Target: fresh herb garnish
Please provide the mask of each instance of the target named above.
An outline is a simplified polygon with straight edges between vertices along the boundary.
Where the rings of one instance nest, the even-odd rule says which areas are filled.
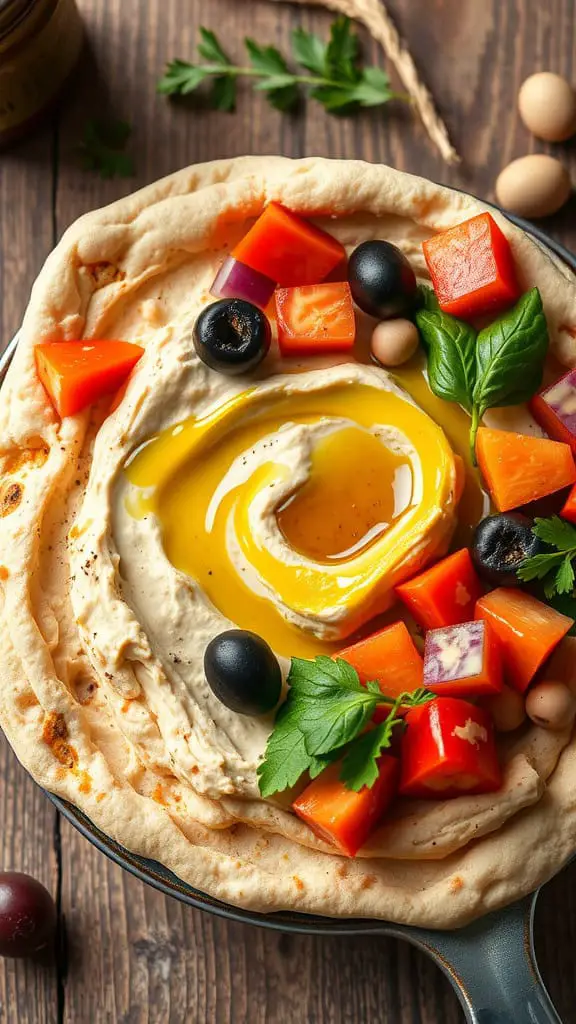
[[[574,560],[576,559],[576,527],[556,515],[546,519],[537,517],[532,528],[534,535],[555,551],[543,552],[524,560],[516,572],[521,582],[542,581],[545,597],[550,599],[557,595],[573,594],[575,582]]]
[[[531,398],[541,384],[545,358],[548,347],[548,333],[539,290],[534,288],[524,294],[513,308],[477,334],[473,327],[433,307],[433,303],[424,290],[420,292],[424,305],[414,316],[428,354],[428,373],[430,388],[438,397],[458,403],[471,414],[470,448],[474,465],[476,434],[482,417],[489,408],[520,404]]]
[[[290,687],[286,701],[278,712],[273,730],[268,741],[264,758],[258,769],[260,793],[264,798],[293,786],[307,770],[313,779],[330,763],[345,754],[341,777],[348,787],[356,790],[365,785],[372,787],[378,776],[377,759],[382,750],[390,746],[393,729],[403,721],[398,716],[399,707],[414,707],[432,700],[434,695],[423,689],[401,695],[396,699],[385,697],[376,681],[362,685],[354,668],[341,659],[318,656],[315,661],[292,658],[288,681]],[[378,706],[388,706],[390,710],[385,722],[360,737]]]
[[[132,157],[124,151],[132,132],[131,126],[125,121],[113,119],[91,119],[86,122],[82,140],[78,147],[84,169],[98,171],[103,179],[111,179],[117,176],[122,177],[132,177],[136,171]]]
[[[477,366],[476,383],[473,395],[473,421],[472,444],[475,440],[475,429],[488,408],[516,405],[528,401],[538,389],[542,381],[544,363],[548,347],[548,332],[539,290],[534,288],[524,294],[513,308],[479,333],[477,341]]]
[[[388,75],[378,67],[359,67],[359,38],[352,32],[350,19],[340,16],[332,24],[328,43],[299,27],[292,35],[292,55],[295,63],[308,73],[293,72],[278,49],[272,46],[262,46],[249,38],[245,39],[249,65],[235,65],[222,48],[215,34],[205,28],[200,28],[201,39],[198,49],[203,62],[196,64],[180,60],[171,61],[157,86],[158,92],[167,95],[187,95],[193,92],[205,81],[212,80],[211,103],[216,109],[231,111],[235,108],[237,79],[244,77],[255,79],[254,89],[264,92],[270,104],[281,111],[293,110],[299,102],[301,86],[307,88],[312,96],[331,113],[345,113],[361,107],[369,107],[381,105],[395,98],[408,100],[407,96],[392,91]]]

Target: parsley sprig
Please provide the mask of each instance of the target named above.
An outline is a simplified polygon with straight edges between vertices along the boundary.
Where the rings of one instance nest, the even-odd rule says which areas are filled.
[[[135,172],[134,162],[130,154],[125,151],[132,132],[131,125],[122,120],[114,119],[97,118],[88,120],[84,126],[83,138],[78,147],[79,152],[84,169],[97,171],[103,179],[110,179],[116,177],[132,177]]]
[[[211,81],[209,100],[214,108],[229,112],[235,109],[237,79],[244,77],[254,79],[254,89],[265,93],[268,102],[279,111],[291,111],[299,104],[302,86],[307,88],[311,96],[332,113],[348,113],[360,107],[379,106],[394,98],[408,100],[408,95],[392,92],[388,75],[379,67],[361,67],[359,63],[359,39],[352,31],[349,17],[339,17],[332,24],[328,42],[300,27],[292,33],[292,57],[300,70],[292,71],[283,55],[274,46],[262,46],[249,37],[245,41],[249,64],[235,65],[223,49],[214,32],[201,26],[198,48],[202,63],[172,60],[157,85],[158,92],[167,95],[187,95],[195,91],[203,82]]]
[[[536,537],[549,547],[556,550],[542,552],[524,560],[516,572],[521,582],[542,581],[545,595],[549,600],[558,595],[570,594],[574,591],[575,579],[574,561],[576,560],[576,527],[556,515],[549,518],[536,518],[532,530]]]
[[[425,688],[402,694],[396,699],[385,696],[376,681],[361,685],[357,671],[344,660],[318,656],[313,661],[293,658],[288,678],[289,690],[287,698],[277,714],[273,731],[269,737],[263,761],[258,768],[259,787],[262,796],[267,797],[293,786],[306,770],[313,779],[332,762],[343,756],[341,778],[348,788],[357,791],[366,785],[371,788],[378,776],[377,759],[384,749],[390,746],[394,729],[404,723],[398,715],[400,707],[415,707],[434,698]],[[364,733],[377,707],[388,706],[390,710],[384,722]]]

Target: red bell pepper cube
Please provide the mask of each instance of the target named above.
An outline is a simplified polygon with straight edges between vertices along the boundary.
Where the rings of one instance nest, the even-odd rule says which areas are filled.
[[[506,679],[511,686],[522,693],[526,690],[537,671],[574,624],[574,620],[564,615],[525,592],[511,588],[498,588],[481,597],[476,606],[476,618],[488,619],[499,640]]]
[[[576,484],[571,490],[560,512],[561,516],[573,523],[576,524]]]
[[[499,790],[502,781],[491,718],[487,711],[466,701],[450,697],[441,697],[408,712],[406,720],[407,727],[402,740],[401,761],[400,794],[407,797],[432,798],[437,799]]]
[[[465,548],[458,551],[437,563],[416,577],[396,587],[396,592],[409,609],[416,620],[426,629],[433,629],[454,625],[471,620],[474,616],[474,609],[477,601],[483,593],[483,589],[472,562],[469,550]]]
[[[542,389],[539,393],[532,398],[529,404],[531,412],[539,424],[551,438],[569,445],[576,457],[576,369],[572,369],[558,380]]]
[[[394,699],[404,692],[410,692],[423,686],[423,661],[404,622],[397,622],[339,652],[336,657],[344,660],[354,667],[358,673],[361,682],[377,681],[384,695]],[[377,709],[373,717],[374,722],[383,721],[391,709],[383,707]]]
[[[283,356],[306,355],[322,355],[327,353],[351,351],[355,343],[356,327],[354,309],[350,285],[346,282],[277,289],[274,295],[279,349]]]
[[[429,631],[426,636],[424,659],[424,687],[441,696],[460,696],[493,695],[501,692],[503,684],[501,654],[498,640],[488,621],[478,620],[454,626]]]
[[[379,777],[371,788],[365,786],[358,792],[348,789],[339,778],[341,763],[331,765],[309,784],[292,805],[296,814],[305,821],[318,837],[334,846],[342,854],[353,857],[364,844],[384,814],[397,792],[399,765],[397,758],[384,754],[378,759]]]
[[[464,320],[471,320],[487,314],[494,314],[514,304],[521,295],[517,280],[513,257],[508,241],[490,213],[484,213],[470,219],[455,227],[434,236],[423,243],[424,255],[440,307],[444,311]]]
[[[37,345],[34,350],[38,375],[61,418],[74,415],[106,394],[116,390],[124,382],[144,351],[140,346],[122,341],[104,340],[80,340],[68,342],[54,342]]]
[[[331,235],[276,202],[270,202],[252,227],[232,251],[231,256],[274,281],[279,285],[286,287],[320,283],[346,258],[344,247]]]

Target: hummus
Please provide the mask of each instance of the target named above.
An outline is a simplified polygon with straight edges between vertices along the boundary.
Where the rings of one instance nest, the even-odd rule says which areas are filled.
[[[217,700],[204,679],[203,653],[208,642],[231,623],[263,634],[281,659],[334,651],[362,622],[389,613],[394,586],[446,551],[455,531],[468,531],[485,511],[485,498],[470,471],[463,477],[457,457],[467,451],[468,417],[432,396],[418,367],[389,374],[370,365],[307,360],[288,373],[270,356],[251,378],[224,378],[197,360],[191,334],[221,260],[271,198],[317,221],[350,249],[363,240],[383,236],[401,247],[425,282],[422,240],[481,211],[481,203],[423,180],[361,162],[243,158],[186,169],[74,224],[50,256],[33,290],[14,364],[2,389],[0,416],[0,721],[19,757],[41,785],[75,803],[102,829],[133,852],[157,859],[191,885],[227,902],[264,911],[286,909],[333,915],[367,916],[434,927],[455,926],[530,891],[557,870],[576,846],[575,751],[568,735],[529,727],[501,744],[505,783],[499,793],[437,802],[401,801],[353,862],[338,856],[277,800],[262,800],[255,775],[273,720],[236,715]],[[336,443],[355,453],[370,452],[388,482],[370,546],[348,542],[324,558],[302,545],[290,503],[323,464],[332,494],[342,487],[330,452]],[[111,412],[109,399],[79,415],[59,421],[37,377],[32,347],[40,339],[72,339],[119,337],[145,347],[145,354]],[[576,365],[575,282],[566,268],[502,217],[497,219],[511,243],[523,288],[540,287],[556,358],[567,365]],[[487,421],[527,432],[539,430],[524,408],[491,413]]]

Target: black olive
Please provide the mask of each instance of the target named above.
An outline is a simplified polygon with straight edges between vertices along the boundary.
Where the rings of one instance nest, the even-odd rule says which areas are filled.
[[[0,957],[30,957],[46,946],[52,940],[56,927],[56,908],[53,898],[43,885],[31,876],[17,872],[0,873]]]
[[[381,320],[405,315],[410,311],[416,299],[417,287],[415,274],[405,255],[394,244],[381,240],[363,242],[354,250],[349,259],[348,270],[349,281],[353,297],[357,305],[365,312]]]
[[[489,516],[482,520],[475,529],[472,546],[472,557],[479,574],[491,584],[510,586],[519,585],[517,570],[523,560],[541,552],[543,548],[541,541],[532,532],[532,520],[519,513],[503,513]]]
[[[207,680],[215,696],[226,706],[237,713],[257,716],[271,711],[277,705],[281,692],[282,678],[279,663],[270,646],[258,634],[239,629],[233,629],[217,635],[207,646],[204,657],[204,669]]]
[[[236,375],[248,372],[256,367],[266,355],[270,347],[271,337],[271,329],[269,321],[262,311],[252,304],[244,300],[235,298],[218,300],[205,308],[197,319],[194,330],[194,347],[201,360],[212,369],[227,375]]]

